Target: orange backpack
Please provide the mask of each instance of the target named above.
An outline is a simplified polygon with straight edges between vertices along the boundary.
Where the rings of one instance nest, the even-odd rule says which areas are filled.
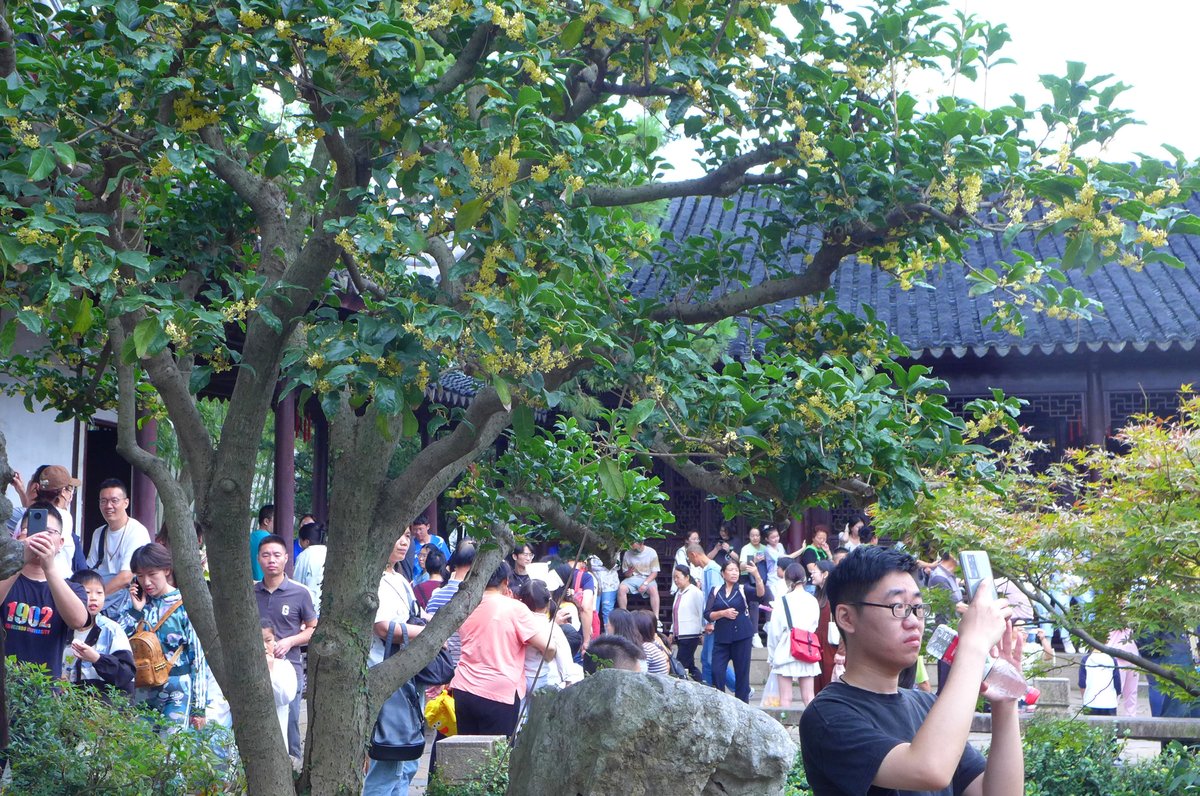
[[[159,688],[167,683],[172,669],[177,662],[183,650],[183,646],[178,647],[169,660],[164,654],[157,632],[171,615],[183,602],[179,601],[172,605],[159,619],[158,623],[150,630],[145,629],[144,621],[139,621],[134,632],[129,641],[135,668],[135,685],[140,688]]]

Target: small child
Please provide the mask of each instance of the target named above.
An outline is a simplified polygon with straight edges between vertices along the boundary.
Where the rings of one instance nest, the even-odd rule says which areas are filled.
[[[135,667],[127,634],[117,623],[100,613],[106,603],[103,578],[94,570],[84,569],[73,574],[70,580],[85,589],[88,624],[76,631],[72,643],[64,649],[63,677],[69,681],[103,691],[115,689],[129,696],[133,696]]]
[[[275,711],[285,743],[287,738],[289,706],[296,694],[298,685],[295,669],[288,660],[275,658],[275,635],[270,623],[264,620],[261,626],[265,654],[273,691]]]

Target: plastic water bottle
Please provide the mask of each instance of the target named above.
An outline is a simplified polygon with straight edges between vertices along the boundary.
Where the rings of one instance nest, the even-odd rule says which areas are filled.
[[[985,660],[984,676],[983,681],[987,687],[985,694],[987,698],[1008,699],[1024,699],[1030,689],[1021,671],[1004,659],[994,659],[989,656]],[[953,664],[959,640],[957,632],[945,625],[939,625],[927,645],[928,652],[947,664]]]

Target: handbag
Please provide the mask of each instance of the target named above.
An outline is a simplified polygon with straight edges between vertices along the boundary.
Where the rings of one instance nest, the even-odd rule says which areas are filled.
[[[447,737],[451,737],[457,734],[457,726],[454,696],[447,689],[443,689],[440,693],[428,701],[425,708],[425,717],[431,727],[441,735]]]
[[[793,658],[801,662],[814,663],[821,661],[821,646],[819,638],[814,632],[793,627],[790,610],[785,596],[782,600],[790,633],[791,646],[790,651]]]
[[[413,680],[409,680],[394,692],[382,705],[373,730],[368,756],[373,760],[402,761],[418,760],[422,755],[424,750],[425,715],[420,703],[420,694]],[[390,623],[384,658],[392,654],[392,635],[395,623]],[[407,632],[401,624],[403,637],[407,643]]]

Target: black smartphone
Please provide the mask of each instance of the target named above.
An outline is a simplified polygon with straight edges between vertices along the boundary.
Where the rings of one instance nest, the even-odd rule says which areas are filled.
[[[43,508],[34,508],[28,510],[28,514],[27,535],[32,535],[36,533],[47,531],[47,510]]]
[[[136,575],[132,580],[135,596],[140,600],[145,600],[144,592]]]

